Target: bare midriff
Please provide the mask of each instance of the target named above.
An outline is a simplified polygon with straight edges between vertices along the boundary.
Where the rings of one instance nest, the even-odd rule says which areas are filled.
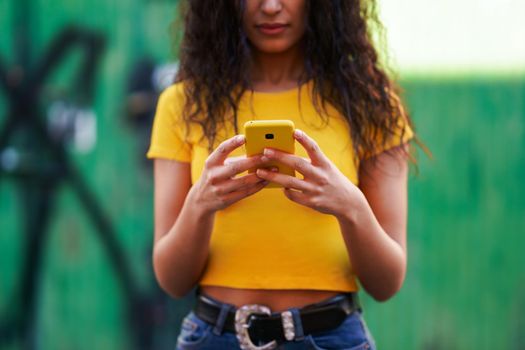
[[[242,289],[217,286],[209,286],[201,285],[200,289],[203,293],[223,302],[231,304],[237,307],[248,304],[258,304],[268,306],[272,312],[276,312],[283,311],[291,307],[297,307],[299,308],[308,304],[316,303],[341,293],[336,291],[308,290],[284,290]]]

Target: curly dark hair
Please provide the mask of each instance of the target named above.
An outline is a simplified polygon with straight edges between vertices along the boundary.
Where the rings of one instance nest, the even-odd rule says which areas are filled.
[[[399,88],[393,83],[379,63],[377,51],[372,43],[370,24],[375,24],[377,28],[382,29],[373,0],[306,0],[307,12],[307,25],[304,37],[305,69],[298,82],[298,86],[309,81],[313,80],[313,99],[315,107],[324,120],[324,107],[326,102],[332,104],[348,122],[356,158],[373,154],[387,143],[389,139],[400,132],[398,122],[400,116],[406,118],[407,124],[412,125],[409,115],[405,111],[398,92]],[[185,122],[200,124],[212,150],[215,143],[217,126],[230,122],[238,134],[237,115],[237,106],[244,91],[253,90],[249,75],[251,60],[251,45],[243,29],[242,22],[245,0],[218,1],[214,0],[186,0],[181,2],[180,13],[184,23],[184,31],[179,51],[180,67],[174,82],[185,81],[186,108],[184,114]]]

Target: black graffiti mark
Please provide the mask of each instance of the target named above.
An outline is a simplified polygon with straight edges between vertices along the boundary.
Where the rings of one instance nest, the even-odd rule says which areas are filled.
[[[128,315],[130,333],[137,349],[150,348],[155,308],[152,298],[140,293],[125,255],[118,241],[115,228],[102,206],[89,188],[81,173],[69,158],[64,143],[50,137],[42,113],[38,108],[43,85],[66,56],[77,47],[83,50],[84,56],[72,88],[83,104],[88,105],[93,101],[96,71],[104,49],[104,39],[101,35],[76,27],[68,27],[63,30],[50,45],[33,70],[29,67],[19,65],[9,71],[0,57],[0,87],[5,92],[9,103],[7,117],[0,133],[0,156],[6,155],[6,150],[15,151],[19,156],[6,167],[0,162],[0,178],[13,178],[23,199],[21,209],[24,232],[24,260],[20,275],[19,289],[14,295],[12,304],[16,309],[11,311],[6,319],[0,322],[0,339],[4,345],[22,339],[24,348],[33,349],[37,347],[35,337],[36,305],[42,261],[42,249],[47,238],[50,218],[53,213],[57,190],[62,183],[67,183],[75,194],[93,225],[114,270],[123,294]],[[14,135],[26,141],[13,147],[8,144]],[[23,57],[19,57],[18,62],[28,62]]]

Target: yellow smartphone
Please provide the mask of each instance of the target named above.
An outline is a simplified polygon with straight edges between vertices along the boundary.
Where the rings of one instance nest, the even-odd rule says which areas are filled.
[[[263,153],[264,148],[271,148],[292,154],[295,154],[295,140],[293,134],[295,127],[293,122],[289,120],[255,120],[244,123],[245,147],[247,157],[257,155]],[[269,168],[276,167],[280,173],[286,174],[291,176],[295,176],[295,172],[293,168],[277,162],[272,161],[264,168]],[[274,188],[283,186],[276,183],[270,182],[267,187]],[[257,169],[250,169],[249,172],[253,172]]]

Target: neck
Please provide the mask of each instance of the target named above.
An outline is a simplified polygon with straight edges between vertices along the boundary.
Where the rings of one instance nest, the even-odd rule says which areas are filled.
[[[295,87],[304,70],[304,56],[302,51],[298,46],[284,52],[274,53],[266,53],[258,51],[253,53],[252,78],[253,86],[254,90],[267,91],[276,91]]]

